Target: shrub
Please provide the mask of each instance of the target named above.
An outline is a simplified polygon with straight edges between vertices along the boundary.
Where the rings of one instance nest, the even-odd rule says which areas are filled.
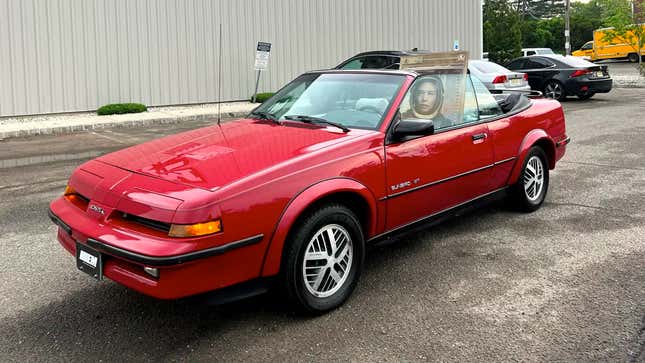
[[[266,93],[258,93],[256,97],[256,102],[261,103],[262,103],[275,94],[276,93],[268,92]],[[250,101],[252,102],[253,98],[253,96],[251,96],[249,100]]]
[[[147,107],[145,105],[137,103],[123,103],[121,104],[109,104],[101,107],[97,110],[97,114],[100,115],[125,114],[126,113],[138,113],[147,111]]]

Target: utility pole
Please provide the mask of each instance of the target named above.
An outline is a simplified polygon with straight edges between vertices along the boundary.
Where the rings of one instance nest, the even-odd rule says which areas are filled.
[[[565,0],[565,51],[565,55],[571,55],[570,34],[570,0]]]

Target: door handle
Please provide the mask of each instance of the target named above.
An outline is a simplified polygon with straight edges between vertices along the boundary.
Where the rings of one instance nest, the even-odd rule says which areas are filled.
[[[482,133],[478,134],[472,135],[472,140],[474,141],[483,140],[487,138],[487,134],[485,133]]]

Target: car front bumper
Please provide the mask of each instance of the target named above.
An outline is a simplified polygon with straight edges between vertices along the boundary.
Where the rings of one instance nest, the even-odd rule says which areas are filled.
[[[63,198],[58,198],[50,204],[49,218],[58,226],[57,238],[60,244],[75,257],[77,243],[88,246],[101,253],[103,276],[134,290],[150,296],[162,299],[175,299],[220,289],[259,277],[263,257],[266,249],[265,239],[262,234],[205,248],[164,255],[152,254],[151,251],[160,251],[160,246],[184,243],[173,239],[166,240],[112,227],[98,222]],[[149,275],[143,268],[152,268],[158,270],[158,276]],[[131,248],[123,248],[124,242]]]

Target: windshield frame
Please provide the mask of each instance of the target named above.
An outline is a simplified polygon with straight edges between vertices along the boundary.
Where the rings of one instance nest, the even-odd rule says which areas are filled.
[[[360,74],[364,75],[371,74],[378,74],[401,77],[401,81],[397,88],[393,93],[378,122],[373,127],[364,127],[344,124],[337,122],[350,129],[355,129],[375,131],[380,131],[384,123],[388,118],[394,106],[399,99],[402,91],[408,84],[408,79],[414,75],[410,72],[397,70],[361,69],[355,70],[332,70],[307,72],[302,74],[295,78],[277,91],[277,92],[264,102],[255,108],[250,112],[248,118],[253,112],[262,111],[268,111],[268,107],[274,99],[280,97],[304,77],[315,76],[314,80],[323,75],[328,74]],[[282,120],[283,116],[278,119]]]

